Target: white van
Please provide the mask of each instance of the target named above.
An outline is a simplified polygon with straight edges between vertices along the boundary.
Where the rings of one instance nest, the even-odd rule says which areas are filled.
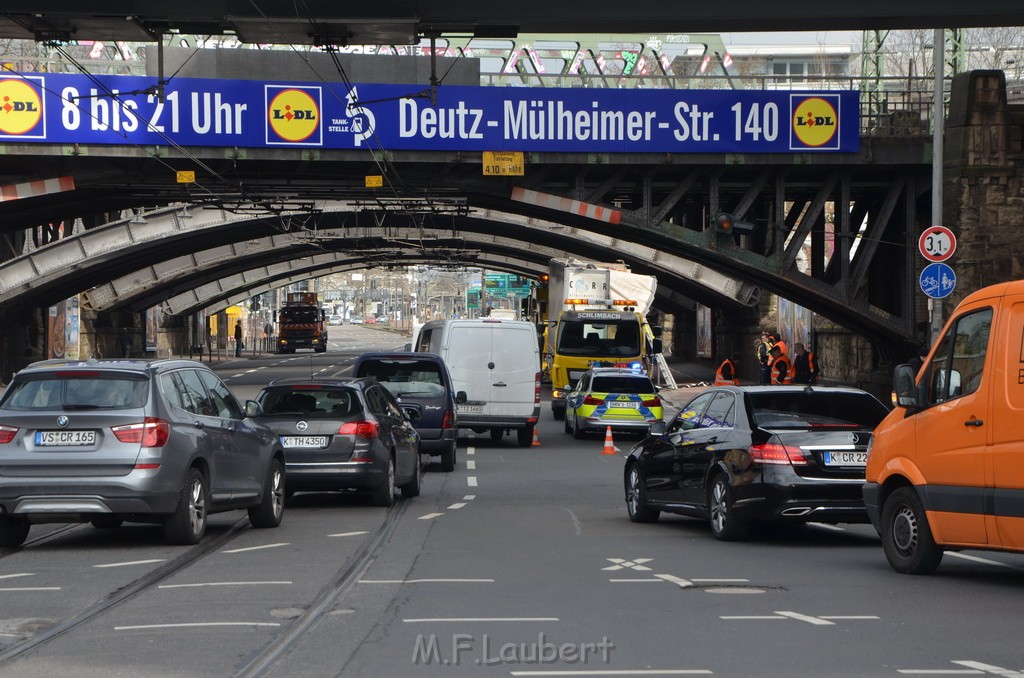
[[[519,447],[531,446],[540,408],[540,355],[536,328],[531,322],[485,318],[440,320],[428,322],[419,331],[414,350],[438,354],[443,358],[451,374],[454,391],[466,391],[467,401],[457,406],[458,427],[481,433],[489,430],[493,440],[500,440],[507,431],[515,428]]]

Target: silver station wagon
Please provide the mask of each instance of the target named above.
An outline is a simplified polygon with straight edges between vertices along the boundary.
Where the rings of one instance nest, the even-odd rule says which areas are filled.
[[[126,521],[160,523],[170,543],[195,544],[203,537],[209,513],[246,508],[253,527],[275,527],[282,521],[284,502],[284,456],[277,438],[268,428],[249,417],[259,413],[259,406],[250,400],[244,410],[221,379],[201,363],[184,360],[91,360],[83,361],[53,360],[34,363],[17,374],[0,400],[0,546],[19,546],[26,538],[32,523],[91,522],[96,528],[114,528]]]

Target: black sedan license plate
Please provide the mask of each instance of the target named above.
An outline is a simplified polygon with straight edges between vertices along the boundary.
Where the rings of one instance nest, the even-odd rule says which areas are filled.
[[[833,451],[824,453],[824,464],[830,466],[866,466],[867,456],[867,452],[857,451]]]
[[[95,444],[96,434],[95,430],[65,430],[63,431],[37,431],[35,435],[35,444],[38,446],[89,446]]]
[[[308,448],[321,449],[327,447],[327,436],[282,436],[281,439],[282,446],[285,448]]]

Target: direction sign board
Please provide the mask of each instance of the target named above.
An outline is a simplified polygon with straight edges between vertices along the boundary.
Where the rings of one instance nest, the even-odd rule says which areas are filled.
[[[927,296],[936,299],[941,299],[950,295],[956,286],[956,275],[951,267],[943,263],[932,263],[925,267],[920,275],[920,287]]]
[[[955,251],[957,245],[955,236],[949,228],[942,226],[932,226],[924,231],[919,238],[919,251],[928,261],[939,262],[949,259]]]

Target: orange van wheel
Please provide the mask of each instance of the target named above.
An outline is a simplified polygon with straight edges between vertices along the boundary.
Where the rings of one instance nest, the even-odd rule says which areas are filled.
[[[926,515],[916,491],[910,487],[901,487],[890,494],[886,499],[882,509],[881,522],[881,536],[884,552],[892,568],[898,572],[912,574],[925,574],[933,572],[939,565],[944,552],[934,541]]]

